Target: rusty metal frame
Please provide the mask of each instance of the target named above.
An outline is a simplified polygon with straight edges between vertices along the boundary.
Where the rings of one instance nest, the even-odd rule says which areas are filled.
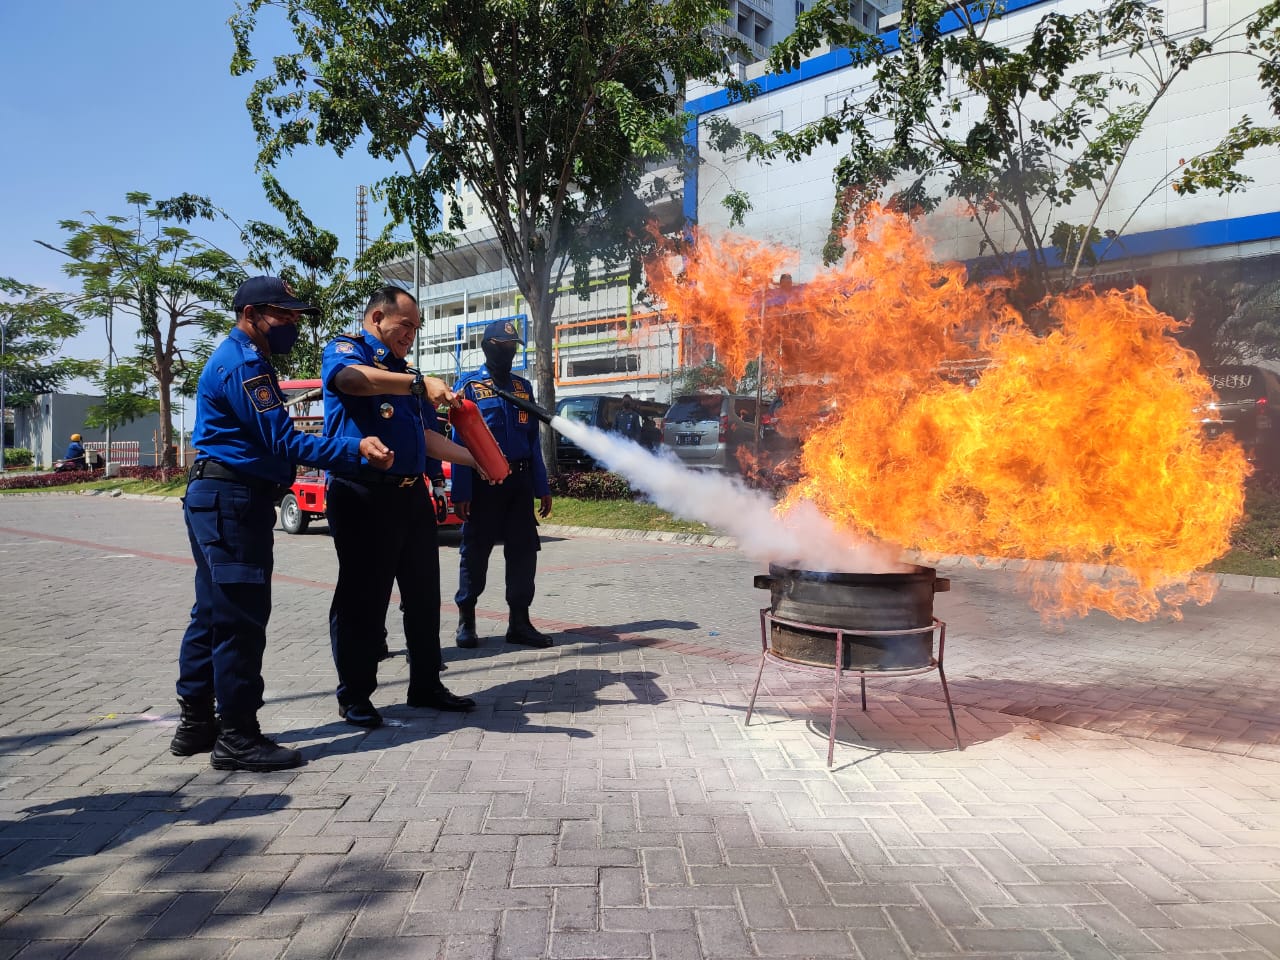
[[[940,679],[957,749],[963,750],[943,666],[945,648],[946,624],[933,616],[930,626],[895,630],[846,629],[805,623],[780,618],[774,615],[770,607],[760,609],[762,653],[744,726],[750,724],[765,664],[771,662],[786,669],[812,673],[824,673],[831,669],[824,666],[798,663],[779,656],[769,648],[769,625],[773,623],[798,629],[835,635],[835,657],[831,715],[829,728],[827,766],[833,766],[835,736],[842,679],[846,673],[858,673],[860,681],[862,711],[867,711],[866,690],[867,673],[889,677],[902,677],[922,674],[936,670]],[[927,665],[900,669],[844,669],[843,664],[844,636],[873,637],[887,637],[919,634],[936,631],[939,635],[937,653]]]

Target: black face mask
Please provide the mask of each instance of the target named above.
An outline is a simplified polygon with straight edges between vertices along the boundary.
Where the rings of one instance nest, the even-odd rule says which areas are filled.
[[[511,371],[518,344],[512,342],[504,342],[484,341],[481,346],[486,358],[486,365],[490,373],[503,377],[508,377]]]

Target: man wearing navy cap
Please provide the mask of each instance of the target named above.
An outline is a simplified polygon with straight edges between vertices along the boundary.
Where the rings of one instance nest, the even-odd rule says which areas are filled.
[[[293,481],[297,463],[325,468],[363,463],[383,472],[393,464],[394,455],[376,436],[331,438],[309,435],[294,428],[269,357],[289,353],[297,339],[299,318],[318,310],[298,299],[284,279],[262,276],[244,281],[234,298],[236,325],[207,361],[198,382],[192,444],[198,451],[182,504],[195,564],[195,601],[181,645],[177,691],[182,717],[169,749],[174,755],[187,756],[211,750],[211,766],[223,770],[270,771],[297,767],[302,761],[299,751],[281,747],[261,733],[257,715],[263,703],[262,661],[270,609],[276,493]]]
[[[340,567],[330,611],[331,646],[339,682],[336,691],[340,716],[352,725],[376,729],[383,721],[371,700],[385,643],[385,619],[394,582],[399,582],[409,663],[408,706],[462,712],[476,706],[472,698],[453,695],[441,682],[439,555],[434,504],[423,476],[439,474],[441,458],[473,469],[477,464],[468,450],[446,438],[440,430],[436,406],[460,403],[444,382],[412,370],[405,359],[422,323],[414,296],[399,287],[385,286],[373,294],[365,310],[362,331],[335,338],[323,352],[322,375],[326,434],[335,437],[375,434],[397,454],[392,472],[384,473],[346,465],[331,470],[326,512]]]
[[[539,421],[494,392],[495,386],[532,403],[533,391],[529,381],[511,372],[521,338],[513,320],[498,320],[485,327],[481,345],[487,362],[478,370],[460,379],[453,390],[476,403],[511,467],[511,475],[500,485],[476,484],[471,470],[454,469],[452,497],[456,513],[464,522],[461,532],[459,586],[455,598],[460,613],[455,643],[464,649],[478,645],[475,616],[477,602],[486,585],[489,556],[498,539],[503,540],[506,569],[506,600],[509,610],[506,642],[540,648],[549,647],[553,640],[533,627],[528,612],[534,597],[537,553],[541,550],[532,501],[539,499],[538,515],[546,519],[551,513],[552,499],[539,441]]]

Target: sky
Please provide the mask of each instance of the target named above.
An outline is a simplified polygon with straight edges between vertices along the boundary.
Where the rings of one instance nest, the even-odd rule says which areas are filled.
[[[36,239],[60,246],[68,236],[57,224],[91,210],[100,215],[131,213],[124,194],[139,190],[159,199],[187,192],[206,196],[240,222],[253,219],[284,222],[265,200],[256,166],[257,146],[245,104],[253,78],[231,76],[232,36],[226,20],[236,12],[234,0],[0,0],[0,224],[0,274],[51,290],[75,290],[61,269],[65,258],[38,245]],[[309,147],[280,165],[276,175],[316,224],[339,235],[343,256],[354,257],[357,189],[392,172],[393,167],[358,150],[340,159],[328,148]],[[260,61],[292,48],[285,26],[264,10],[253,48]],[[63,346],[64,356],[102,360],[106,349],[105,331],[100,322]],[[230,228],[220,231],[199,229],[236,256],[243,252]],[[375,236],[387,218],[380,203],[368,202],[369,236]],[[114,331],[117,354],[130,348],[129,319],[120,317]],[[78,380],[70,389],[92,393],[90,385]]]

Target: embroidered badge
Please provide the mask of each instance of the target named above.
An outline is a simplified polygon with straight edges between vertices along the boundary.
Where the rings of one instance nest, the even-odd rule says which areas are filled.
[[[282,405],[283,399],[275,388],[272,378],[268,374],[249,379],[242,384],[248,394],[257,412],[264,413],[269,410]]]
[[[473,397],[477,400],[494,398],[495,394],[492,390],[487,387],[477,384],[473,384],[472,389]]]
[[[354,345],[345,341],[341,341],[335,346],[335,351],[340,354],[345,354],[353,352],[354,348]]]
[[[515,335],[516,331],[512,322],[509,321],[504,324],[504,332],[510,335]]]

